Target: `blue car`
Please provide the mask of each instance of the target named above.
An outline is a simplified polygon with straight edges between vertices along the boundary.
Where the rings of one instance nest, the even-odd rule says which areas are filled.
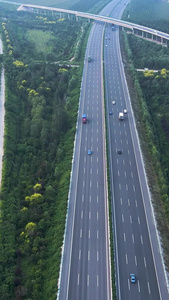
[[[92,153],[92,151],[90,150],[88,150],[88,155],[91,155]]]
[[[136,283],[136,278],[135,274],[130,274],[130,279],[131,283]]]

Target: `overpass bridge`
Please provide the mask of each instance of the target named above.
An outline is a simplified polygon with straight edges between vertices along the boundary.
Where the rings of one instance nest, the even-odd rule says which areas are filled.
[[[22,4],[18,7],[17,11],[25,11],[35,13],[40,13],[42,10],[44,14],[47,14],[47,12],[51,12],[52,16],[55,13],[60,13],[60,15],[64,14],[68,14],[68,16],[73,15],[75,15],[78,20],[78,17],[85,18],[92,20],[100,21],[105,23],[114,24],[119,26],[123,28],[127,28],[131,30],[131,32],[138,35],[143,38],[147,38],[152,41],[160,43],[165,46],[169,45],[169,34],[150,28],[136,24],[129,22],[112,18],[107,16],[103,16],[89,13],[87,13],[76,11],[65,9],[49,7],[36,5],[26,4]]]

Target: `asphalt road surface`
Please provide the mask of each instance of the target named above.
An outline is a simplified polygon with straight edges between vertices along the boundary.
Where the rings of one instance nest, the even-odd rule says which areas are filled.
[[[118,35],[118,25],[113,29],[108,25],[105,31],[104,55],[107,109],[110,163],[111,179],[112,202],[113,212],[115,249],[116,267],[116,279],[118,299],[126,300],[141,299],[151,299],[155,300],[164,299],[169,299],[161,257],[159,251],[160,251],[156,234],[155,226],[148,193],[141,155],[140,154],[133,116],[126,85],[120,53]],[[119,18],[124,7],[122,0],[113,12],[112,17]],[[119,120],[118,116],[119,112],[123,112],[127,108],[127,114],[124,114],[124,120]],[[136,274],[136,283],[131,283],[130,278],[131,273]],[[119,149],[122,154],[117,154]]]
[[[112,298],[111,291],[109,241],[107,190],[106,165],[105,142],[104,97],[103,86],[102,45],[103,42],[104,24],[100,22],[96,22],[93,26],[90,34],[86,52],[81,90],[81,99],[80,104],[74,155],[68,217],[63,259],[60,288],[59,293],[59,299],[82,300],[104,299],[108,300]],[[106,14],[113,8],[112,3],[101,13]],[[87,123],[82,125],[82,115],[84,112],[87,116]],[[92,154],[88,156],[88,150],[91,150]],[[92,60],[88,63],[88,57]]]
[[[102,59],[102,47],[104,28],[104,23],[96,22],[93,26],[90,34],[86,52],[81,90],[81,96],[77,126],[69,199],[68,215],[59,288],[58,299],[63,300],[76,300],[111,299],[111,294],[108,223],[105,142]],[[145,200],[145,196],[149,197],[136,134],[132,111],[126,86],[119,52],[118,27],[113,30],[108,25],[104,37],[104,49],[105,83],[106,88],[108,128],[110,165],[114,229],[117,295],[119,300],[142,299],[168,299],[165,281],[152,214],[150,202]],[[112,1],[101,14],[108,15],[113,12],[112,16],[118,18],[124,8],[124,1]],[[128,112],[123,121],[118,121],[118,113],[126,108]],[[136,283],[131,285],[130,278],[130,273],[136,274]],[[87,124],[82,124],[82,113],[87,114]],[[121,150],[123,154],[117,154],[117,149]],[[92,154],[88,156],[88,150],[91,150]],[[92,62],[87,62],[90,55]],[[150,231],[152,236],[150,240]]]

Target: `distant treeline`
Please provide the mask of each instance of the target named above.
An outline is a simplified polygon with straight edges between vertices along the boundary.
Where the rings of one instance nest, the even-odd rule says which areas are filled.
[[[129,4],[128,4],[124,13],[123,18],[127,21],[132,22],[152,28],[169,33],[169,8],[168,1],[154,0],[131,0]]]
[[[83,12],[90,11],[95,13],[99,13],[102,8],[108,3],[111,1],[107,0],[100,0],[102,1],[94,0],[81,0],[75,4],[70,8],[73,10],[81,11]]]

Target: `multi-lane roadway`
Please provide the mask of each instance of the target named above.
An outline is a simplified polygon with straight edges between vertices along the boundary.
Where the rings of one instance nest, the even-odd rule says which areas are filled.
[[[116,260],[116,278],[118,299],[128,300],[137,299],[168,299],[169,297],[166,285],[165,276],[161,259],[154,221],[151,208],[148,190],[146,186],[145,177],[141,155],[137,153],[139,149],[133,116],[125,80],[119,45],[118,32],[118,26],[112,31],[111,27],[107,27],[105,31],[105,42],[104,51],[106,94],[108,122],[109,150],[111,180],[112,202],[114,221],[115,256]],[[113,17],[119,18],[123,9],[123,2],[122,0],[113,12]],[[127,114],[124,114],[124,120],[120,121],[117,114],[127,108]],[[130,278],[131,273],[136,274],[136,283],[131,283]],[[118,154],[117,149],[121,150],[122,154]]]
[[[115,248],[117,296],[119,300],[141,299],[152,300],[169,299],[158,244],[145,177],[141,156],[139,152],[138,140],[133,119],[133,114],[126,85],[120,54],[117,26],[114,31],[109,25],[104,32],[104,24],[97,22],[93,26],[89,38],[85,59],[78,120],[69,199],[69,206],[61,274],[58,297],[59,300],[86,300],[95,299],[100,300],[112,298],[111,287],[109,241],[109,232],[107,204],[106,161],[105,147],[104,106],[102,51],[103,38],[104,40],[104,62],[106,97],[106,105],[108,136],[112,202],[113,224]],[[124,1],[114,0],[102,11],[102,15],[108,15],[112,12],[113,18],[119,18],[124,8]],[[126,108],[128,112],[123,121],[118,121],[118,113]],[[87,113],[87,124],[82,124],[81,118],[83,113]],[[134,273],[136,277],[136,283],[130,283],[130,273]],[[117,154],[117,149],[123,150],[121,154]],[[90,55],[92,62],[87,62]],[[89,148],[93,154],[88,154]]]
[[[108,213],[106,159],[105,144],[104,96],[103,83],[102,49],[104,28],[104,24],[98,22],[93,25],[90,35],[86,53],[81,91],[81,99],[80,103],[73,166],[69,213],[68,218],[63,260],[59,298],[61,300],[65,299],[69,300],[112,299],[111,290],[110,260],[109,245],[109,228]],[[84,112],[87,116],[87,123],[82,125],[82,115]],[[88,150],[91,150],[92,154],[88,155]],[[92,60],[88,63],[88,57]]]
[[[158,37],[158,41],[164,42],[166,44],[169,39],[169,34],[150,28],[137,24],[117,19],[117,17],[112,16],[111,18],[102,11],[102,15],[97,15],[89,13],[82,12],[65,9],[48,7],[44,6],[35,5],[27,4],[21,4],[18,9],[18,11],[27,10],[25,11],[31,12],[35,12],[39,13],[39,10],[44,10],[44,13],[48,12],[46,11],[51,11],[52,13],[57,12],[69,14],[72,14],[76,16],[76,18],[80,17],[87,18],[92,20],[96,20],[112,24],[113,23],[120,26],[134,30],[135,29],[140,31],[143,33],[147,34],[147,33],[151,35],[153,39],[157,39],[154,37]],[[4,2],[18,5],[18,3],[13,3],[9,1],[6,1],[0,0],[0,2]],[[125,2],[123,2],[124,7],[125,6],[128,1]],[[120,6],[122,2],[119,1]]]
[[[90,299],[110,299],[109,251],[107,205],[107,193],[105,155],[104,119],[103,98],[103,91],[102,70],[101,59],[100,42],[103,32],[98,25],[95,25],[91,33],[88,50],[88,54],[91,58],[91,62],[87,63],[87,67],[82,86],[82,110],[79,111],[87,114],[87,123],[83,125],[81,120],[82,114],[79,114],[80,123],[79,128],[81,136],[80,141],[80,149],[78,169],[78,178],[76,198],[76,204],[72,250],[71,267],[70,271],[68,299],[79,299],[83,300]],[[88,155],[88,150],[91,150],[92,154]],[[94,33],[96,38],[91,37]]]
[[[150,300],[165,300],[169,299],[166,280],[159,245],[149,193],[147,186],[142,158],[140,151],[137,134],[122,64],[119,45],[118,32],[118,26],[114,30],[108,25],[104,33],[104,22],[96,22],[93,26],[89,38],[85,59],[77,128],[69,197],[69,203],[65,237],[58,296],[58,300],[107,300],[112,299],[111,286],[111,279],[108,211],[105,140],[104,97],[103,83],[102,46],[104,40],[104,64],[106,95],[106,105],[108,136],[109,164],[111,179],[111,187],[116,276],[117,298],[121,300],[145,299]],[[107,22],[112,21],[108,16],[119,19],[127,1],[114,0],[100,13],[107,18]],[[135,28],[167,38],[169,36],[155,30],[144,28],[134,23]],[[119,121],[117,114],[127,108],[124,120]],[[87,124],[82,124],[81,118],[83,113],[87,113]],[[131,284],[130,277],[131,272],[136,275],[136,282]],[[90,55],[92,62],[87,62]],[[124,26],[131,26],[124,22]],[[87,154],[90,148],[91,155]]]

